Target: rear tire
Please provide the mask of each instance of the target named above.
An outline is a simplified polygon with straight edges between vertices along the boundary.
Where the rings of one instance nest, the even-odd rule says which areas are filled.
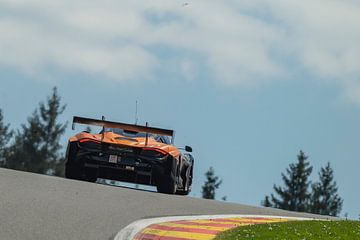
[[[190,190],[180,190],[176,192],[177,195],[181,195],[185,196],[189,194],[190,192]]]
[[[191,190],[192,178],[192,169],[193,169],[191,166],[190,170],[189,175],[188,177],[186,173],[185,175],[185,179],[183,179],[183,183],[185,183],[183,187],[184,187],[184,190],[177,190],[176,193],[178,195],[187,195],[189,194]]]
[[[86,169],[85,172],[83,180],[90,182],[96,182],[97,180],[97,175],[98,177],[97,170],[95,169]]]
[[[177,188],[176,183],[176,179],[172,176],[163,176],[160,180],[160,181],[157,186],[157,191],[160,193],[171,194],[175,194]]]
[[[80,164],[76,164],[68,162],[67,162],[65,166],[65,176],[66,178],[78,180],[82,180],[82,172],[83,170],[81,166],[78,165]]]
[[[84,171],[83,166],[79,161],[75,161],[78,159],[76,159],[77,155],[78,147],[76,142],[72,142],[68,144],[66,156],[67,159],[65,165],[65,177],[70,179],[79,180],[83,180],[83,175]]]
[[[168,170],[163,172],[164,173],[157,177],[157,182],[156,187],[157,185],[157,191],[160,193],[171,194],[175,194],[177,190],[177,166],[176,159],[172,158],[169,158],[168,161],[170,161],[168,166],[169,166]]]

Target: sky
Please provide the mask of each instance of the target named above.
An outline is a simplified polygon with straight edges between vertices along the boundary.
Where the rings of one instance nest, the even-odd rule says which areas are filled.
[[[56,86],[67,107],[60,120],[71,122],[72,115],[99,118],[103,115],[109,120],[134,123],[135,104],[137,100],[139,123],[149,122],[152,126],[176,129],[176,146],[190,145],[194,148],[195,166],[195,180],[191,196],[200,197],[205,172],[211,165],[223,182],[216,195],[218,199],[227,195],[227,201],[259,206],[265,195],[273,192],[273,184],[282,185],[281,174],[291,162],[295,162],[300,149],[305,152],[314,168],[311,180],[316,182],[318,170],[328,162],[333,166],[340,196],[344,199],[342,215],[346,213],[353,218],[358,218],[360,213],[359,201],[360,165],[359,140],[360,128],[360,2],[356,0],[306,0],[300,1],[278,0],[203,0],[191,1],[143,0],[105,1],[65,0],[59,2],[40,0],[0,0],[0,108],[13,129],[17,129]],[[62,142],[74,134],[69,125]]]

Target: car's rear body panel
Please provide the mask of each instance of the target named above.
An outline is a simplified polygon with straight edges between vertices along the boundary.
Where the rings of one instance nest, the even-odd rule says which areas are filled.
[[[144,148],[136,146],[137,147],[121,144],[123,145],[105,142],[97,142],[89,141],[87,137],[84,141],[72,141],[69,146],[71,148],[76,148],[75,152],[71,159],[84,166],[85,171],[91,170],[95,170],[97,177],[142,184],[152,185],[156,184],[155,175],[159,173],[159,169],[166,168],[166,164],[169,158],[173,158],[173,156],[169,154],[165,154],[161,157],[156,158],[147,156],[141,154]],[[150,149],[149,147],[144,149]]]
[[[142,148],[156,148],[168,153],[174,157],[178,157],[180,155],[180,151],[172,145],[161,143],[157,141],[150,137],[148,138],[147,143],[145,137],[132,138],[126,137],[116,134],[112,132],[106,132],[103,134],[91,134],[86,132],[82,132],[74,136],[69,139],[70,142],[83,141],[92,141],[104,144],[109,144],[123,146],[127,147]]]

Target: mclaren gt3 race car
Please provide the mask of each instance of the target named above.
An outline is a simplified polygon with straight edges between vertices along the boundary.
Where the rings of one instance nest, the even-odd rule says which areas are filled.
[[[184,147],[185,152],[182,152],[173,145],[174,135],[174,131],[165,129],[100,120],[78,117],[73,117],[73,130],[75,123],[100,126],[103,130],[98,134],[94,134],[84,131],[70,138],[69,141],[66,154],[65,173],[66,178],[95,182],[97,178],[101,178],[128,182],[156,186],[158,191],[162,193],[187,195],[191,190],[194,160],[191,154],[192,150],[189,146]]]

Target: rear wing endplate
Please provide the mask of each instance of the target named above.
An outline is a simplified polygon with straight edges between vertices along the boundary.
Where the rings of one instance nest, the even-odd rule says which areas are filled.
[[[168,136],[174,137],[174,131],[172,130],[157,128],[145,126],[129,124],[125,123],[115,122],[102,120],[87,118],[75,116],[73,118],[72,128],[74,131],[75,127],[75,123],[83,124],[92,125],[108,128],[114,128],[121,129],[129,131],[140,132],[149,133]]]

